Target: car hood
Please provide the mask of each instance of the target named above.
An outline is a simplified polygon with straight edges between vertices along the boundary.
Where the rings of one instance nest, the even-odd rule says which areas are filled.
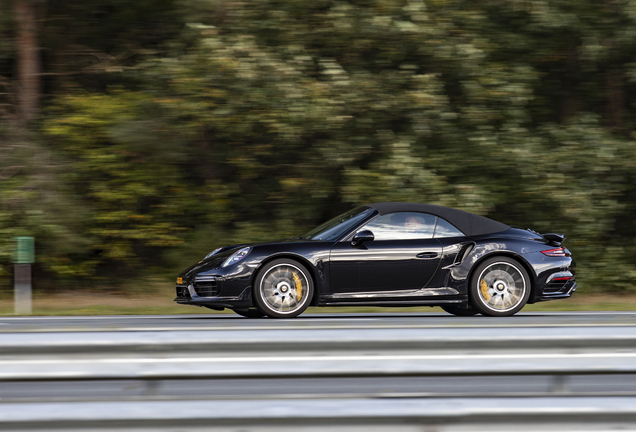
[[[245,243],[226,246],[222,247],[220,251],[213,255],[200,261],[182,272],[179,276],[183,276],[188,277],[194,274],[208,271],[220,267],[223,262],[239,249],[249,246],[252,247],[256,247],[262,245],[270,245],[286,243],[313,242],[313,240],[298,238],[293,238],[289,239],[284,239],[276,241],[251,243]]]

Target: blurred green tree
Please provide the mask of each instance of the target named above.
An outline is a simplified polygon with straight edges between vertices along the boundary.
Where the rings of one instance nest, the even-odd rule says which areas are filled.
[[[88,4],[77,1],[49,0],[41,38],[44,78],[44,115],[29,134],[8,133],[51,153],[61,169],[47,170],[59,186],[50,201],[50,206],[39,209],[47,215],[67,201],[69,217],[42,234],[52,240],[40,248],[47,272],[56,275],[109,275],[124,278],[146,268],[174,269],[224,243],[262,240],[295,235],[354,205],[372,201],[405,200],[452,206],[539,231],[564,231],[579,263],[583,288],[627,292],[636,289],[634,154],[636,3],[631,1],[515,0],[350,0],[144,1],[102,0]],[[10,38],[0,38],[0,85],[15,86],[17,57]],[[36,211],[40,202],[24,191],[29,179],[26,168],[0,184],[7,196],[17,196]],[[23,222],[8,198],[0,198],[4,226],[11,230]],[[12,36],[14,25],[0,14],[0,34]],[[73,236],[76,246],[67,252],[58,245],[64,236]],[[12,98],[5,96],[5,118],[10,120]],[[4,168],[22,164],[20,157]]]

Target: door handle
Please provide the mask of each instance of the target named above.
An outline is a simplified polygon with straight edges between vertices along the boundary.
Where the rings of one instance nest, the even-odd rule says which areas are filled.
[[[435,258],[438,256],[438,253],[434,252],[423,252],[418,254],[415,256],[418,258],[430,259]]]

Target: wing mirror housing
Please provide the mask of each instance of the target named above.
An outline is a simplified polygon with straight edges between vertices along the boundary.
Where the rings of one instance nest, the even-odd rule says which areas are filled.
[[[372,241],[374,240],[374,234],[369,230],[363,230],[359,232],[358,232],[353,236],[352,241],[352,245],[354,246],[358,246],[365,242]]]

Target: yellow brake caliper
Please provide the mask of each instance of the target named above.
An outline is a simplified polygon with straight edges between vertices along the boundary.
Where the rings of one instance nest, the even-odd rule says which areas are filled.
[[[298,295],[297,294],[297,299],[299,302],[302,297],[302,283],[297,273],[294,272],[293,274],[293,278]]]
[[[484,279],[481,279],[480,286],[481,292],[485,300],[487,301],[490,299],[490,295],[488,292],[488,287]]]

